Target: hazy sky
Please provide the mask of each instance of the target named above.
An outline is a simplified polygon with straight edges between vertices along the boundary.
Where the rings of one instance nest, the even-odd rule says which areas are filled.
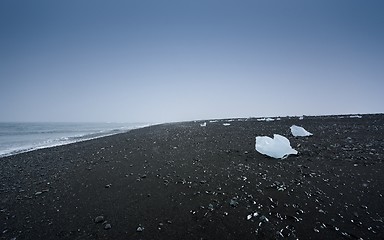
[[[217,0],[142,0],[122,1],[88,0],[59,1],[1,0],[0,5],[0,121],[117,121],[132,122],[136,121],[155,122],[234,117],[303,115],[384,112],[384,1],[342,0],[267,0],[263,1]]]

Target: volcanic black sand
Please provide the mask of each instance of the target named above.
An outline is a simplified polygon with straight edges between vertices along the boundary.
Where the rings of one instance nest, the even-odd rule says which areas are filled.
[[[0,239],[283,239],[384,239],[384,171],[384,115],[364,115],[360,118],[332,116],[296,118],[282,118],[278,121],[267,122],[250,119],[207,121],[207,127],[200,127],[201,122],[187,122],[157,125],[117,135],[69,145],[39,150],[0,159]],[[272,136],[275,132],[290,139],[292,147],[300,152],[280,161],[263,155],[255,151],[255,137],[259,135]],[[301,126],[315,135],[309,137],[296,138],[291,135],[289,127],[294,124]],[[222,123],[231,123],[227,127]]]

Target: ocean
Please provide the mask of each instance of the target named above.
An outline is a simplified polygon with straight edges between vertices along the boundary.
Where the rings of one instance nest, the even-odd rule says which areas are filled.
[[[126,132],[130,130],[152,125],[148,123],[6,123],[0,123],[0,158],[3,157],[38,149],[45,148],[83,141],[110,135]]]

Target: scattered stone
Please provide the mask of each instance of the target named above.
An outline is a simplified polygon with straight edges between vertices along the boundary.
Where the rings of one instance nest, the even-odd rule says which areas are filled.
[[[263,222],[269,222],[269,220],[266,216],[262,215],[260,218],[260,221]]]
[[[138,232],[142,232],[144,229],[144,227],[140,226],[135,230]]]
[[[104,221],[104,216],[100,216],[102,215],[98,216],[94,219],[95,224],[96,223],[100,223]]]
[[[158,225],[158,230],[162,230],[162,228],[164,225],[161,221]]]
[[[214,209],[213,203],[212,205],[211,202],[208,206],[208,209],[211,211],[215,210]]]
[[[239,203],[237,200],[237,198],[232,198],[230,201],[230,206],[233,207],[237,207]]]

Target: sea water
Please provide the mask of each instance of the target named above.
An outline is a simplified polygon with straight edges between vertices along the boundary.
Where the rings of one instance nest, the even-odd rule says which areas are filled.
[[[101,137],[129,131],[129,130],[151,125],[148,123],[0,123],[0,157],[7,156],[38,149],[62,145]]]

